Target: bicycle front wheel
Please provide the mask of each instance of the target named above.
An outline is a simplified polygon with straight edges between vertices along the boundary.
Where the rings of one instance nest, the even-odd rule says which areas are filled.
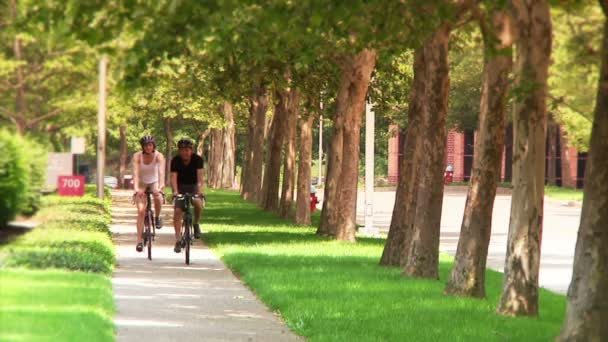
[[[192,228],[190,224],[187,224],[186,226],[184,239],[185,237],[185,262],[188,266],[190,263],[190,254],[191,238],[190,233],[191,235],[191,230]]]

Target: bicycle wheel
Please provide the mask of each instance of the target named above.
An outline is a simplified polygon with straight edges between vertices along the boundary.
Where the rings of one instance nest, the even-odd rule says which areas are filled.
[[[190,247],[191,243],[190,234],[192,228],[190,223],[188,222],[186,225],[184,234],[185,244],[185,261],[188,266],[190,263]]]
[[[152,239],[151,226],[152,222],[151,215],[152,214],[148,213],[148,224],[145,228],[145,234],[147,242],[147,249],[148,259],[152,261]]]

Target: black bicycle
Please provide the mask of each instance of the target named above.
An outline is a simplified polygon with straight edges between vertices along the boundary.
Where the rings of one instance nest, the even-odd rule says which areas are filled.
[[[191,246],[194,242],[193,221],[193,215],[191,211],[191,204],[192,200],[200,198],[203,202],[204,206],[205,196],[201,195],[187,193],[176,195],[176,200],[184,201],[182,226],[181,231],[181,247],[185,249],[185,262],[188,266],[190,263],[190,252]]]
[[[148,259],[152,261],[152,243],[155,238],[155,233],[156,227],[152,207],[152,198],[153,192],[149,191],[145,192],[147,200],[146,211],[144,218],[144,230],[143,234],[144,244],[147,248]],[[164,203],[164,192],[159,192],[163,198]]]

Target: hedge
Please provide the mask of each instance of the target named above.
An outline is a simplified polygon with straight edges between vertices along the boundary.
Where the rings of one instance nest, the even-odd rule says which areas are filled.
[[[109,208],[109,200],[101,200],[89,196],[79,197],[68,197],[48,196],[42,199],[42,208],[34,218],[42,223],[30,233],[26,234],[0,250],[0,266],[7,267],[23,267],[35,269],[45,269],[52,268],[111,274],[115,260],[114,249],[109,230],[110,219]]]

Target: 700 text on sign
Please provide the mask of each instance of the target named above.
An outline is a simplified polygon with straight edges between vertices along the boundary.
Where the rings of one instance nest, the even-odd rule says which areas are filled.
[[[85,191],[85,176],[58,176],[58,194],[61,196],[83,196]]]

